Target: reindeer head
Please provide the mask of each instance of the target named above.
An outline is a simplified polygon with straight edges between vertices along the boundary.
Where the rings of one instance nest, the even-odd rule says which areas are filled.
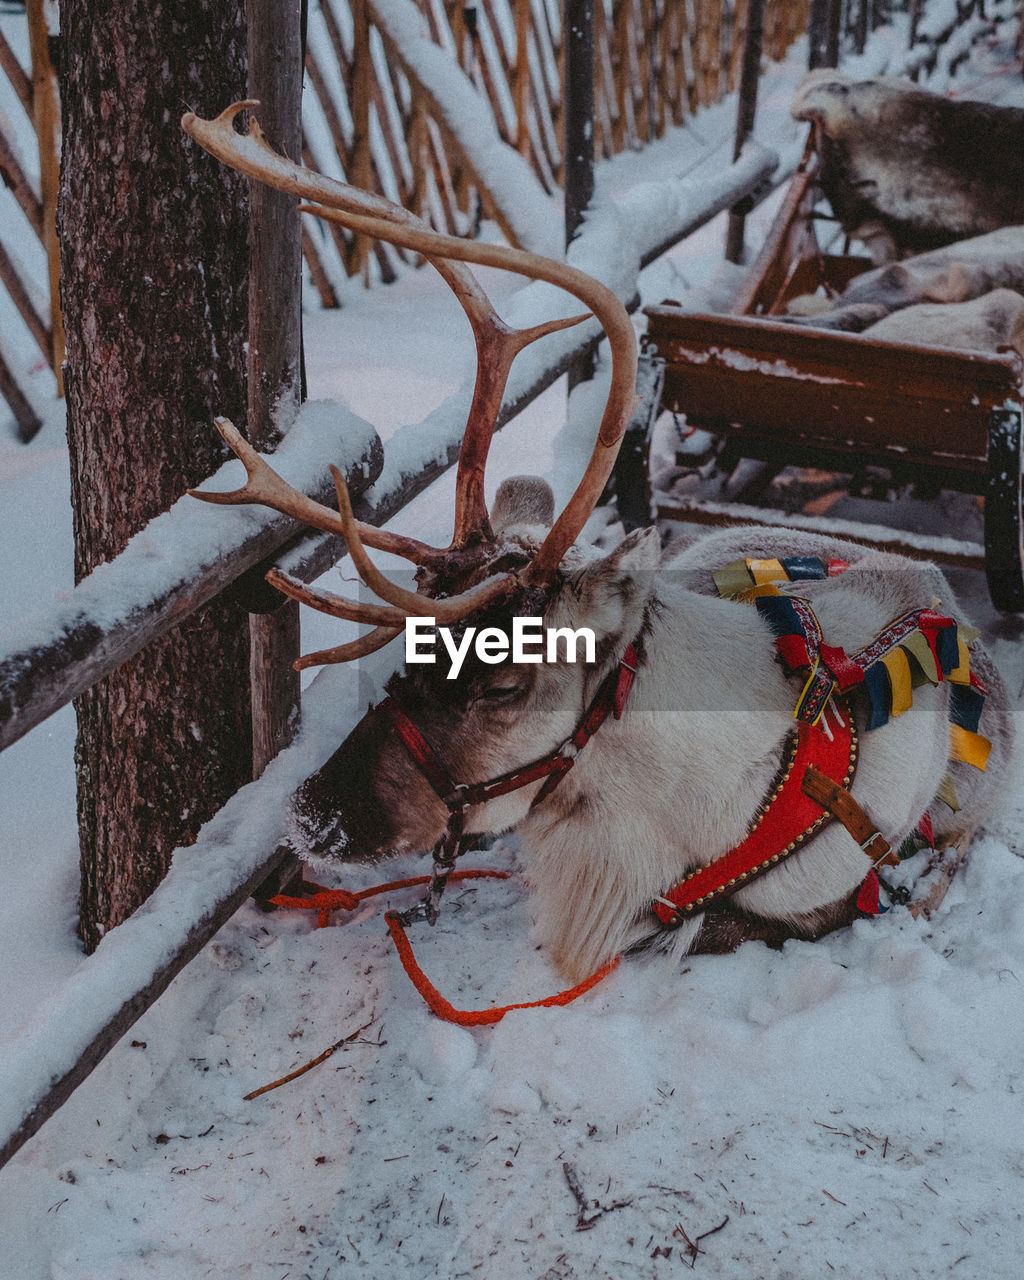
[[[451,681],[446,662],[410,667],[388,683],[390,699],[418,724],[453,781],[467,784],[509,770],[554,747],[571,732],[603,672],[641,627],[651,576],[636,572],[657,562],[657,537],[640,531],[604,560],[573,546],[611,471],[635,397],[636,345],[630,318],[612,291],[576,268],[524,251],[440,235],[398,205],[301,168],[273,152],[253,119],[247,135],[237,133],[232,122],[247,102],[231,106],[212,122],[185,115],[184,130],[219,159],[250,176],[305,199],[302,210],[425,255],[451,287],[471,323],[479,356],[476,383],[458,465],[453,538],[443,549],[357,522],[341,474],[332,468],[339,503],[337,513],[288,486],[225,419],[217,419],[219,431],[247,468],[247,485],[229,494],[195,493],[208,502],[262,504],[343,537],[356,568],[380,603],[344,599],[272,570],[267,579],[285,594],[332,616],[370,625],[372,629],[355,641],[300,658],[297,667],[347,661],[375,651],[404,632],[407,619],[430,617],[464,641],[467,627],[511,629],[514,617],[542,617],[544,627],[592,628],[595,639],[594,663],[489,662],[474,651]],[[549,488],[533,477],[504,483],[489,515],[484,500],[484,467],[511,365],[518,352],[544,335],[581,322],[586,314],[516,330],[502,322],[465,263],[495,266],[557,285],[582,301],[601,322],[613,350],[611,387],[592,456],[572,497],[556,519]],[[410,757],[390,711],[371,709],[338,751],[300,790],[292,806],[301,853],[359,858],[432,846],[447,821],[446,805]],[[537,786],[488,803],[469,819],[468,830],[498,830],[519,820]],[[411,591],[386,578],[371,561],[366,548],[390,551],[417,564],[418,590]]]

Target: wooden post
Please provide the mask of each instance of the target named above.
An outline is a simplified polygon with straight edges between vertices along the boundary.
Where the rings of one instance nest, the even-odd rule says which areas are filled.
[[[370,46],[370,24],[365,0],[352,0],[351,8],[353,31],[351,108],[353,124],[351,174],[350,180],[356,187],[373,190],[373,170],[370,146],[370,107],[373,77]],[[356,233],[354,249],[354,270],[363,273],[365,285],[369,285],[369,264],[373,241],[364,235]]]
[[[272,449],[289,427],[300,402],[301,300],[301,227],[295,199],[253,181],[251,191],[248,387],[248,436],[258,450]],[[302,13],[299,0],[247,0],[249,96],[259,100],[258,121],[272,145],[295,159],[301,156]],[[294,734],[298,719],[299,681],[291,666],[299,651],[299,612],[296,603],[287,601],[271,612],[250,614],[251,664],[253,711],[253,773],[256,777]]]
[[[564,207],[566,246],[574,238],[594,191],[594,163],[593,140],[594,94],[593,0],[565,0],[566,62],[565,73],[564,139],[565,159]]]
[[[185,24],[178,2],[150,0],[144,8],[127,0],[61,0],[64,179],[60,202],[61,299],[67,324],[66,384],[76,581],[118,554],[132,536],[220,465],[223,446],[210,425],[216,413],[244,421],[248,204],[246,180],[214,161],[180,132],[183,103],[206,116],[246,93],[244,11],[241,0],[195,0]],[[175,848],[194,842],[199,829],[251,776],[248,619],[226,601],[211,602],[76,699],[79,729],[76,751],[82,859],[81,935],[88,951],[143,901],[165,872]]]
[[[756,117],[758,88],[763,40],[765,8],[766,0],[749,0],[746,34],[740,84],[734,152],[734,162],[738,160],[745,144],[753,130]],[[743,261],[745,220],[752,206],[747,196],[730,209],[729,215],[725,255],[728,261],[739,264]]]
[[[834,67],[838,65],[839,39],[842,11],[841,0],[811,0],[811,6],[809,26],[809,70],[821,67]]]
[[[873,0],[858,0],[858,5],[854,32],[855,42],[855,50],[858,55],[863,54],[869,29],[869,9]]]
[[[65,357],[65,344],[59,285],[60,259],[56,225],[57,201],[60,183],[59,152],[60,110],[56,74],[50,55],[49,34],[45,13],[46,0],[29,0],[27,12],[32,68],[32,94],[33,118],[39,153],[42,212],[42,241],[47,256],[50,300],[50,362],[56,376],[58,396],[63,397],[63,364]]]
[[[525,157],[529,157],[530,147],[528,121],[530,76],[528,44],[531,21],[530,0],[515,0],[516,46],[516,57],[513,87],[517,131],[516,142],[517,150]]]
[[[564,211],[565,241],[567,247],[575,236],[594,192],[594,160],[593,137],[594,107],[594,38],[593,0],[565,0],[564,16],[565,49],[564,128]],[[593,371],[593,357],[584,357],[569,370],[569,389],[590,378]]]

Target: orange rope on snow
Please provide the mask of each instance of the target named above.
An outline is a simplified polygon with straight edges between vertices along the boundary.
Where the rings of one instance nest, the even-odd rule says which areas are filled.
[[[389,932],[407,974],[431,1011],[443,1020],[464,1026],[483,1026],[498,1023],[510,1010],[565,1006],[593,988],[618,966],[619,956],[614,957],[595,973],[573,987],[540,1000],[493,1007],[477,1011],[458,1010],[434,987],[416,960],[408,937],[397,912],[389,911],[384,915]],[[428,884],[431,876],[420,876],[381,884],[353,893],[343,890],[333,890],[305,881],[313,893],[300,897],[277,895],[268,901],[278,907],[318,911],[318,928],[327,927],[331,911],[339,909],[354,910],[365,899],[396,890]],[[451,872],[449,882],[484,878],[509,879],[512,873],[491,869],[468,869]]]
[[[612,972],[618,965],[619,957],[615,956],[598,971],[571,988],[541,1000],[498,1006],[478,1011],[463,1011],[457,1009],[441,995],[426,976],[416,960],[406,932],[396,912],[390,911],[384,915],[389,931],[407,974],[433,1013],[444,1020],[463,1026],[480,1026],[498,1023],[510,1010],[564,1006],[587,992]]]
[[[318,911],[318,928],[328,927],[330,912],[340,909],[354,911],[363,900],[392,891],[429,884],[432,876],[422,876],[388,882],[353,893],[340,889],[332,890],[308,881],[303,881],[314,893],[300,897],[278,895],[268,900],[272,905],[285,908]],[[509,879],[512,873],[497,870],[479,869],[467,869],[453,872],[447,877],[449,882],[479,878]]]

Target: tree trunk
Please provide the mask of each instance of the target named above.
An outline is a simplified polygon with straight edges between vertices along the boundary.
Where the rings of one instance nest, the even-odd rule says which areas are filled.
[[[178,121],[187,108],[209,116],[246,93],[244,0],[193,0],[188,6],[157,0],[141,7],[125,0],[61,0],[64,137],[61,201],[62,295],[67,331],[66,379],[77,580],[117,554],[135,532],[211,471],[223,455],[211,421],[217,412],[245,422],[245,341],[247,326],[247,184],[183,137]],[[76,701],[79,729],[76,753],[82,858],[81,934],[87,950],[145,899],[165,873],[174,847],[192,842],[199,828],[251,774],[247,616],[236,608],[215,602]]]

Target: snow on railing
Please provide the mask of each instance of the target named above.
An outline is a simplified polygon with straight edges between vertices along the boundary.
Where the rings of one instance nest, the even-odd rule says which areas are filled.
[[[6,747],[216,595],[250,567],[269,557],[300,528],[297,522],[257,507],[217,509],[185,496],[133,537],[119,557],[98,567],[59,601],[19,620],[0,633],[0,749]],[[275,466],[297,487],[329,497],[334,493],[327,469],[332,462],[342,468],[354,492],[361,493],[381,471],[381,446],[374,429],[341,406],[314,401],[304,405],[293,428],[275,455]],[[233,488],[244,478],[242,464],[232,459],[215,475],[213,488]]]

